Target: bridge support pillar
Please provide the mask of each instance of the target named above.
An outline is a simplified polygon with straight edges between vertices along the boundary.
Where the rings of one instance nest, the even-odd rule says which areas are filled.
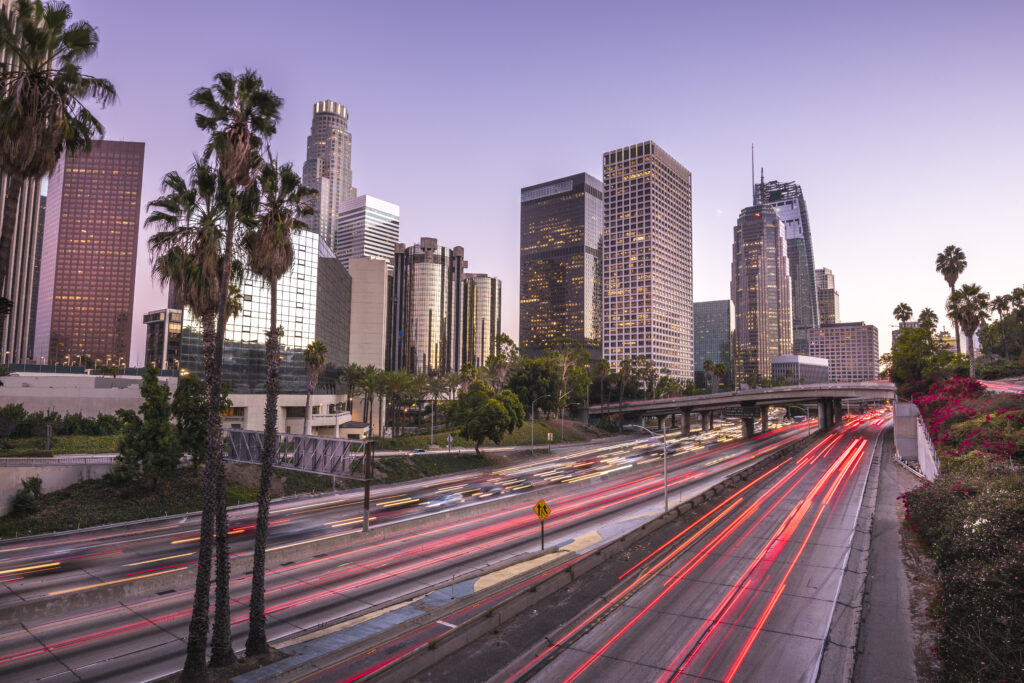
[[[657,431],[662,431],[663,427],[663,421],[664,417],[662,416],[658,416],[656,417],[657,423]]]
[[[837,423],[842,421],[843,410],[842,403],[842,399],[833,399],[833,405],[832,418],[833,424]]]
[[[711,415],[710,411],[705,411],[701,413],[701,431],[708,431],[711,427]]]
[[[831,402],[827,400],[820,400],[817,402],[818,408],[819,431],[827,431],[831,426],[830,418],[831,408]]]
[[[750,417],[742,417],[743,435],[744,439],[751,439],[754,435],[754,418]]]
[[[762,426],[762,433],[769,431],[769,406],[760,406],[760,414]]]
[[[684,411],[681,416],[682,420],[682,432],[683,436],[688,436],[690,432],[691,428],[690,419],[690,411]]]

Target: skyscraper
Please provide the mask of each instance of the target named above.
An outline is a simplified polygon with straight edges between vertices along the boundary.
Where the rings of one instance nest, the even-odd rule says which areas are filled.
[[[350,258],[367,257],[386,261],[390,264],[394,254],[394,248],[399,236],[399,206],[372,196],[363,195],[341,202],[338,207],[338,214],[333,227],[334,235],[334,251],[343,264],[347,265]]]
[[[11,302],[11,311],[0,323],[0,363],[25,362],[33,356],[33,341],[35,296],[34,284],[37,277],[36,264],[39,244],[42,238],[42,226],[45,201],[41,199],[41,180],[30,179],[23,181],[18,200],[6,280],[0,283],[0,294]],[[5,197],[10,189],[8,176],[0,171],[0,200]],[[0,0],[0,12],[8,13],[16,3],[12,0]],[[8,63],[14,58],[0,46],[0,63]],[[4,217],[4,202],[0,201],[0,223]]]
[[[463,273],[466,266],[462,247],[448,248],[438,246],[436,238],[422,238],[419,244],[408,246],[400,243],[395,246],[394,274],[389,285],[388,335],[385,365],[388,370],[407,370],[411,372],[444,373],[457,371],[463,363],[463,326],[464,304]]]
[[[347,107],[330,100],[315,102],[310,134],[307,138],[307,156],[303,168],[303,184],[319,192],[313,203],[313,213],[308,222],[309,227],[318,231],[330,246],[334,246],[333,234],[341,203],[356,196],[356,191],[352,184],[351,157],[352,137],[347,127],[348,117]]]
[[[878,379],[878,332],[876,327],[862,322],[854,322],[820,326],[810,331],[809,336],[810,351],[812,356],[829,359],[829,382],[840,382],[872,381]]]
[[[694,302],[694,379],[696,386],[702,388],[706,386],[706,378],[703,364],[708,360],[716,364],[721,362],[731,366],[731,345],[734,328],[734,311],[732,301],[726,300]]]
[[[764,181],[762,170],[761,182],[755,186],[755,204],[772,206],[785,226],[792,293],[793,343],[793,354],[807,354],[807,330],[816,326],[820,323],[812,241],[807,209],[801,187],[794,182]]]
[[[793,329],[791,307],[791,290],[785,228],[774,208],[767,206],[752,206],[742,210],[734,230],[731,291],[731,296],[735,309],[735,341],[734,376],[737,387],[741,383],[754,384],[761,378],[769,378],[771,374],[771,361],[773,357],[791,353]]]
[[[692,223],[691,173],[653,142],[648,141],[605,153],[603,157],[605,224],[602,246],[603,262],[603,355],[615,371],[623,359],[642,355],[677,379],[690,379],[693,369]]]
[[[140,200],[145,144],[140,142],[99,141],[87,152],[72,158],[62,156],[50,177],[39,278],[35,356],[40,361],[44,355],[48,362],[61,362],[86,356],[98,363],[127,361],[129,356],[140,210]]]
[[[832,271],[828,268],[815,269],[815,284],[818,295],[820,325],[840,323],[839,296],[835,286],[835,281]]]
[[[464,278],[464,326],[465,338],[463,347],[464,360],[480,367],[484,366],[488,357],[497,353],[496,338],[501,331],[501,280],[484,274],[473,274],[465,273]]]
[[[525,355],[538,356],[555,338],[566,337],[575,340],[595,359],[601,355],[601,309],[602,297],[601,274],[601,245],[604,211],[602,182],[587,173],[575,175],[523,188],[521,193],[520,258],[520,301],[519,322],[520,348]]]

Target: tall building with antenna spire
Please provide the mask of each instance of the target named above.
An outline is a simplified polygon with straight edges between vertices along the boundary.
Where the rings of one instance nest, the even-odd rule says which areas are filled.
[[[784,225],[788,255],[790,280],[792,289],[793,353],[806,355],[808,351],[808,331],[820,325],[819,301],[814,277],[815,266],[812,239],[806,203],[800,185],[794,182],[765,181],[762,168],[760,182],[754,186],[754,204],[773,207]]]

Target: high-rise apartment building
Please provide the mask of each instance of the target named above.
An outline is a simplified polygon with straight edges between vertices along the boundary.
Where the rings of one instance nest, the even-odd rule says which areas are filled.
[[[605,224],[602,244],[603,276],[603,356],[615,371],[623,359],[643,355],[675,378],[686,380],[693,375],[692,217],[691,173],[652,141],[636,144],[603,154]]]
[[[309,227],[318,231],[333,249],[334,243],[333,234],[341,203],[356,197],[356,190],[353,186],[351,165],[352,143],[351,134],[348,130],[348,112],[345,106],[330,100],[315,102],[310,134],[307,138],[307,154],[302,173],[304,185],[319,191],[313,202],[313,212],[308,221]]]
[[[732,265],[731,296],[735,310],[734,376],[737,387],[743,382],[753,386],[759,379],[771,377],[771,358],[792,352],[792,323],[790,274],[785,236],[785,227],[773,207],[759,205],[743,209],[735,226]]]
[[[333,227],[334,241],[334,251],[343,264],[347,265],[351,258],[367,257],[387,261],[390,265],[399,234],[399,206],[372,196],[363,195],[341,202],[338,207],[338,214]]]
[[[284,331],[281,337],[280,390],[282,394],[306,393],[307,377],[303,352],[307,345],[318,339],[328,348],[328,362],[340,367],[348,364],[348,324],[346,299],[350,296],[346,283],[351,281],[333,269],[344,269],[317,233],[311,230],[298,230],[292,234],[294,255],[292,266],[278,282],[278,324]],[[267,331],[270,327],[270,290],[266,283],[251,274],[247,274],[241,286],[242,311],[227,321],[224,345],[223,380],[234,394],[263,394],[266,389],[265,343]],[[204,362],[201,323],[185,308],[180,343],[180,366],[201,377],[204,372]]]
[[[63,362],[86,357],[98,363],[127,362],[129,357],[140,211],[140,200],[145,144],[140,142],[98,141],[89,152],[72,157],[62,156],[50,177],[39,278],[35,343],[35,356],[38,361]]]
[[[522,188],[521,193],[520,250],[520,294],[519,331],[521,352],[530,356],[540,356],[553,339],[565,337],[578,341],[594,360],[601,356],[601,334],[602,278],[601,243],[604,220],[603,187],[601,181],[585,173]]]
[[[463,348],[463,359],[479,367],[484,366],[488,357],[497,353],[496,341],[497,335],[501,333],[501,280],[484,274],[475,274],[465,273],[464,278],[464,328],[465,338]]]
[[[820,324],[812,239],[806,204],[801,187],[794,182],[764,181],[762,170],[761,182],[755,186],[755,204],[766,205],[774,208],[785,228],[792,294],[793,342],[793,354],[807,354],[807,330]]]
[[[34,355],[33,335],[35,308],[35,293],[34,286],[38,276],[36,268],[42,234],[45,198],[41,198],[41,180],[30,179],[23,181],[19,194],[6,279],[0,282],[0,295],[11,302],[10,314],[0,320],[0,363],[21,362],[29,361]],[[8,174],[0,172],[0,200],[10,191]],[[14,58],[4,47],[0,46],[0,63],[8,64]],[[0,0],[0,12],[8,13],[15,4],[14,0]],[[0,223],[4,218],[4,202],[0,201]]]
[[[422,238],[419,243],[408,247],[400,242],[394,248],[394,273],[389,286],[388,334],[385,365],[388,370],[406,370],[410,372],[443,373],[457,371],[463,363],[464,316],[464,294],[463,275],[466,265],[462,247],[448,248],[439,246],[435,238]]]
[[[878,379],[878,364],[879,356],[877,327],[861,322],[830,324],[809,331],[810,355],[829,360],[829,382],[847,382],[870,381]]]
[[[697,387],[702,388],[706,387],[706,377],[703,364],[709,360],[713,363],[731,365],[731,347],[734,328],[734,312],[732,300],[726,300],[695,302],[693,306],[694,352],[694,380]]]
[[[836,289],[834,275],[829,268],[815,269],[815,284],[818,295],[819,305],[819,317],[821,325],[840,323],[839,300],[839,295]]]

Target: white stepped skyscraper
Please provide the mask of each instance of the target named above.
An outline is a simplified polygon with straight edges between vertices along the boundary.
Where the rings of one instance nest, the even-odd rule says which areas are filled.
[[[351,164],[352,139],[347,127],[348,115],[347,108],[331,99],[315,103],[311,132],[307,139],[307,156],[303,168],[303,184],[318,191],[318,195],[313,204],[313,214],[306,220],[309,227],[317,230],[329,245],[334,245],[334,232],[340,204],[345,201],[356,197],[356,190],[353,186]]]

